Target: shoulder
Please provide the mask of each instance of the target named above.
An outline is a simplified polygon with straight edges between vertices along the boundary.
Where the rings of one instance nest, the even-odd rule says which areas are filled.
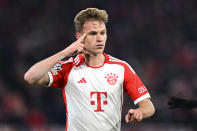
[[[63,61],[59,61],[56,65],[58,66],[58,65],[63,67],[67,67],[70,66],[68,67],[78,66],[83,62],[82,55],[78,55],[75,57],[71,57],[67,60]]]
[[[71,58],[69,58],[68,60],[62,61],[57,62],[62,65],[71,64],[75,61],[74,60],[72,56]]]
[[[108,58],[109,62],[114,63],[112,62],[119,64],[126,64],[127,62],[119,59],[112,56],[108,55]]]
[[[125,71],[130,70],[135,74],[135,72],[131,66],[125,61],[119,59],[112,56],[108,55],[108,63],[111,64],[115,64],[123,66],[125,69]]]
[[[62,70],[62,68],[67,67],[71,67],[73,64],[73,58],[72,57],[69,59],[64,61],[60,61],[55,64],[52,68],[53,70],[57,70],[58,71]]]
[[[71,65],[75,62],[74,61],[73,57],[72,57],[67,60],[63,61],[59,61],[56,65],[59,65],[64,66]]]
[[[50,71],[54,74],[56,75],[57,74],[61,72],[63,73],[70,72],[74,66],[77,66],[75,65],[79,62],[78,61],[77,57],[73,58],[74,57],[70,57],[68,60],[60,61],[55,64],[51,69]]]

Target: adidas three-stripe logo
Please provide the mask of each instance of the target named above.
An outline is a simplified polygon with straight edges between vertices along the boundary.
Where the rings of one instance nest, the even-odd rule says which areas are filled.
[[[84,77],[82,78],[80,78],[82,79],[77,82],[78,83],[87,83]]]

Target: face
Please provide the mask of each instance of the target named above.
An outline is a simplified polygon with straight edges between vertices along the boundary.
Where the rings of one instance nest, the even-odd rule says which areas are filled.
[[[106,29],[105,23],[101,21],[95,20],[88,20],[90,21],[86,21],[83,26],[82,32],[83,33],[81,34],[86,33],[85,42],[84,40],[85,44],[85,48],[87,52],[88,51],[91,54],[96,55],[102,53],[103,53],[105,46],[107,38]]]

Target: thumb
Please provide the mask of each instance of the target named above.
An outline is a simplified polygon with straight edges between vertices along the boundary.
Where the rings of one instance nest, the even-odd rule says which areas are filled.
[[[130,109],[128,113],[130,114],[130,115],[134,113],[134,109]]]

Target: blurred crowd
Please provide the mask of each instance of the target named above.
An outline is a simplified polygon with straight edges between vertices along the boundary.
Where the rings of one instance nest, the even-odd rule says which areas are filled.
[[[178,109],[170,110],[168,108],[167,101],[171,95],[191,99],[197,99],[197,15],[197,0],[192,0],[188,1],[182,0],[101,0],[87,0],[83,1],[75,0],[70,1],[62,0],[0,0],[0,130],[10,131],[39,129],[43,131],[61,130],[64,129],[66,123],[65,106],[62,95],[61,89],[57,89],[46,87],[33,87],[26,84],[23,79],[24,73],[35,63],[65,48],[75,40],[74,17],[79,11],[88,7],[95,7],[106,10],[109,15],[109,22],[107,26],[108,34],[108,39],[105,52],[113,56],[126,61],[133,67],[148,89],[151,94],[152,100],[156,108],[156,114],[150,119],[144,120],[143,124],[129,125],[124,122],[124,117],[129,108],[133,107],[133,103],[126,95],[123,108],[122,130],[127,131],[131,129],[140,131],[144,129],[152,131],[157,130],[161,130],[160,125],[165,131],[169,128],[173,130],[181,130],[182,124],[187,125],[187,131],[196,129],[197,113],[197,109],[191,110]]]

